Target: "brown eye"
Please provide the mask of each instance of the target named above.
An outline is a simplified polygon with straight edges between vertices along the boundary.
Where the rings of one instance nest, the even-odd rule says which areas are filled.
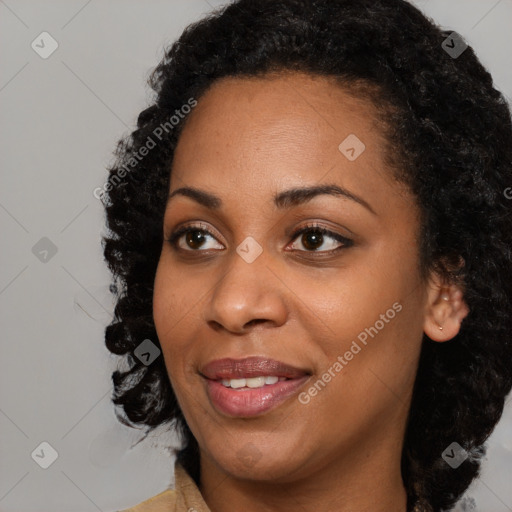
[[[179,229],[170,236],[168,241],[174,247],[185,251],[196,252],[200,252],[199,249],[204,246],[208,238],[216,240],[209,230],[196,226],[186,226]],[[184,244],[188,249],[178,242],[183,238],[184,240]],[[202,249],[207,250],[212,248]]]
[[[323,234],[318,231],[310,231],[302,234],[301,241],[305,247],[309,250],[315,250],[322,245],[323,241]]]
[[[185,240],[186,242],[191,248],[196,249],[200,247],[204,242],[205,239],[204,232],[199,230],[191,230],[186,233],[185,234]]]
[[[353,241],[327,229],[317,225],[313,225],[304,227],[293,234],[294,239],[301,235],[300,242],[307,250],[302,252],[311,252],[326,253],[335,252],[353,245]],[[318,248],[323,246],[329,238],[335,242],[327,243],[327,247],[323,250],[319,251]],[[338,247],[336,247],[336,242],[338,243]]]

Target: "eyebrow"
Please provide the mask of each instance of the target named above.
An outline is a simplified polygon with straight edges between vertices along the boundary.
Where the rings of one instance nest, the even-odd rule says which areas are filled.
[[[297,206],[305,203],[320,195],[325,195],[340,196],[344,198],[349,199],[361,205],[375,215],[377,215],[373,208],[364,200],[345,189],[335,184],[327,184],[300,188],[295,188],[280,192],[274,196],[274,204],[280,209],[285,209]],[[174,197],[179,195],[188,197],[209,209],[217,210],[221,208],[223,203],[220,198],[208,192],[192,187],[187,186],[177,189],[168,195],[168,202]]]

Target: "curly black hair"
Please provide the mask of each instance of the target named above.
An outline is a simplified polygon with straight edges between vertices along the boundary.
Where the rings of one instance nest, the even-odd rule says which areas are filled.
[[[154,103],[139,114],[136,130],[119,141],[103,197],[109,234],[102,239],[105,259],[114,278],[111,288],[117,299],[114,321],[106,327],[105,342],[110,351],[123,357],[128,369],[113,372],[114,403],[125,412],[115,412],[124,424],[152,429],[172,422],[184,441],[176,457],[199,483],[199,449],[177,402],[162,356],[146,367],[133,353],[145,338],[159,346],[152,313],[153,285],[163,241],[163,221],[174,151],[191,107],[214,82],[223,77],[257,77],[273,72],[297,71],[337,79],[342,86],[373,103],[386,126],[387,158],[397,180],[409,185],[423,214],[419,239],[423,276],[434,269],[448,282],[461,283],[470,312],[456,337],[446,343],[436,343],[424,336],[402,452],[402,476],[408,497],[408,511],[419,499],[429,511],[441,511],[452,507],[479,472],[486,441],[502,415],[505,399],[512,386],[512,214],[506,191],[512,184],[512,131],[510,110],[502,94],[494,88],[492,78],[469,46],[459,55],[449,54],[442,45],[446,39],[454,47],[453,33],[442,29],[405,0],[236,0],[189,26],[168,49],[148,81],[154,92]],[[466,450],[470,457],[454,471],[440,455],[454,440]]]

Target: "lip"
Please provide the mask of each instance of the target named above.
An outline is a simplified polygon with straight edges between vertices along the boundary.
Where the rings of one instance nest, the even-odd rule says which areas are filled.
[[[297,379],[309,374],[309,372],[270,358],[260,357],[254,356],[241,359],[226,358],[212,361],[204,366],[200,371],[203,376],[209,379],[213,380],[256,377],[257,376],[272,376],[285,377],[289,379]]]
[[[232,417],[252,417],[261,415],[280,406],[298,391],[311,376],[309,372],[272,359],[260,357],[250,357],[238,360],[229,358],[212,361],[202,368],[200,372],[206,383],[206,392],[213,407],[220,413]],[[271,385],[265,385],[260,388],[241,388],[235,389],[224,386],[219,380],[225,379],[248,378],[257,376],[272,376],[285,377],[289,380],[279,381]]]

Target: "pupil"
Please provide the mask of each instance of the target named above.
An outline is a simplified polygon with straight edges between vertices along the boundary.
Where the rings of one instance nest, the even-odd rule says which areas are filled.
[[[313,240],[312,245],[315,247],[311,247],[313,248],[317,248],[317,247],[322,245],[322,234],[319,232],[315,232],[313,231],[303,235],[303,243],[306,248],[312,248],[309,246],[311,245],[309,242],[311,239]],[[307,242],[305,243],[304,244],[305,239]],[[316,246],[315,243],[315,238],[316,240]]]
[[[193,231],[189,233],[187,240],[187,244],[188,243],[194,248],[196,248],[196,243],[199,247],[200,246],[202,241],[204,241],[204,235],[199,231]]]

